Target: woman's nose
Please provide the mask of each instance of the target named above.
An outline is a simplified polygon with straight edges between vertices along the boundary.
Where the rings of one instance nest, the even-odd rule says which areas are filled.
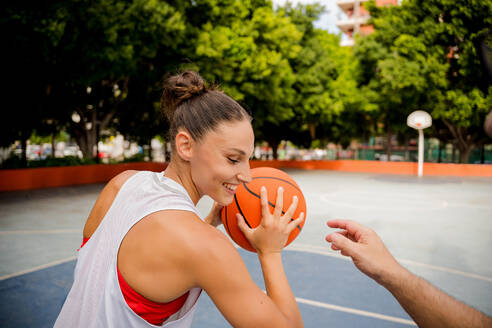
[[[250,167],[248,162],[245,166],[243,170],[237,175],[237,178],[243,183],[248,183],[252,180]]]

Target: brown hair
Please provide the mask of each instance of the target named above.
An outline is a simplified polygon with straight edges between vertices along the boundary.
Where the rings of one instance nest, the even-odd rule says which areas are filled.
[[[193,71],[187,71],[167,78],[164,83],[163,92],[161,99],[161,109],[168,119],[170,123],[169,137],[172,143],[173,151],[175,146],[174,141],[179,129],[183,127],[188,131],[194,140],[198,141],[210,130],[214,128],[220,123],[224,121],[240,121],[245,119],[252,120],[252,118],[246,110],[234,100],[215,87],[208,87],[205,82],[199,74]]]

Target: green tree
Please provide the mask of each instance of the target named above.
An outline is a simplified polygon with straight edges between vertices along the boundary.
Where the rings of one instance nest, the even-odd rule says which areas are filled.
[[[147,70],[130,78],[128,95],[120,109],[113,125],[127,140],[134,141],[141,145],[148,145],[150,162],[152,159],[152,152],[151,141],[156,135],[160,135],[165,139],[168,126],[160,110],[160,89],[157,84],[158,79],[154,78]]]
[[[370,114],[374,108],[357,86],[357,78],[359,70],[357,59],[353,55],[351,48],[341,47],[339,37],[320,29],[315,28],[313,22],[318,19],[324,9],[318,5],[298,5],[294,7],[288,4],[279,11],[288,16],[302,33],[303,37],[300,44],[302,49],[298,56],[290,60],[296,76],[294,87],[296,92],[295,109],[297,126],[308,130],[312,141],[317,140],[325,144],[328,140],[348,145],[351,139],[358,138],[364,139],[371,129]]]
[[[51,110],[48,99],[51,92],[52,69],[56,62],[53,55],[53,50],[60,39],[63,26],[57,23],[65,12],[57,5],[46,6],[40,2],[15,2],[9,1],[4,4],[0,21],[3,38],[4,48],[2,64],[3,68],[4,114],[0,124],[0,140],[1,146],[8,146],[16,140],[20,140],[22,149],[22,165],[27,167],[26,144],[31,134],[39,125],[41,121]]]
[[[130,78],[138,73],[138,69],[142,62],[151,62],[146,66],[150,69],[153,60],[169,49],[174,49],[184,30],[184,19],[179,11],[165,1],[140,0],[128,1],[101,0],[94,3],[80,2],[76,12],[72,13],[66,29],[65,58],[70,58],[71,52],[82,52],[83,56],[74,54],[77,62],[67,61],[65,65],[76,66],[81,69],[73,71],[70,77],[72,94],[71,108],[81,117],[80,121],[71,123],[72,131],[75,135],[85,157],[91,157],[93,148],[97,143],[100,131],[108,127],[121,108],[127,96]],[[143,117],[136,113],[136,117]]]
[[[288,18],[275,13],[270,2],[266,1],[252,1],[240,6],[235,2],[230,2],[232,7],[223,6],[210,9],[217,15],[208,15],[208,20],[203,22],[198,37],[196,52],[196,59],[200,64],[200,71],[206,79],[218,82],[224,88],[226,92],[239,101],[252,111],[257,139],[268,141],[274,150],[275,157],[282,132],[278,133],[285,127],[284,123],[290,120],[294,115],[293,106],[295,98],[295,93],[292,86],[295,81],[295,76],[288,60],[297,56],[301,49],[299,44],[302,34]]]
[[[368,5],[376,31],[372,35],[360,39],[355,50],[362,66],[361,84],[368,87],[378,94],[376,102],[380,111],[380,119],[384,121],[389,132],[392,126],[401,126],[399,130],[404,130],[403,124],[407,115],[413,110],[420,109],[430,111],[434,119],[442,119],[456,140],[456,144],[460,151],[460,162],[467,162],[471,151],[476,145],[483,141],[484,135],[481,131],[486,114],[492,106],[490,102],[488,81],[482,65],[479,49],[492,23],[492,1],[410,0],[403,2],[401,6],[387,7],[377,7],[372,0]]]
[[[125,1],[111,0],[86,1],[76,0],[75,1],[41,2],[37,5],[21,3],[9,7],[8,16],[2,22],[6,28],[22,31],[20,36],[13,36],[7,41],[15,47],[7,52],[14,62],[13,69],[16,80],[12,87],[17,93],[12,102],[18,106],[24,102],[29,110],[30,125],[26,120],[20,121],[20,117],[12,117],[9,121],[20,122],[21,132],[28,137],[33,127],[39,122],[40,118],[53,116],[61,123],[65,122],[69,124],[69,131],[76,139],[85,157],[92,158],[94,148],[97,144],[100,132],[110,126],[127,96],[130,78],[137,73],[143,62],[147,63],[148,68],[161,62],[168,52],[175,53],[184,32],[184,19],[181,12],[166,1],[142,0]],[[48,115],[45,99],[50,96],[50,107],[54,111]],[[20,93],[25,93],[27,89],[32,89],[29,96],[21,97]]]

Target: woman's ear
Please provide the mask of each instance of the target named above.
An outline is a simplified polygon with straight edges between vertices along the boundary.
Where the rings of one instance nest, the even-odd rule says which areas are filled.
[[[192,155],[192,151],[193,139],[189,133],[185,130],[180,130],[177,134],[175,138],[176,146],[176,150],[181,159],[188,161],[191,159]]]

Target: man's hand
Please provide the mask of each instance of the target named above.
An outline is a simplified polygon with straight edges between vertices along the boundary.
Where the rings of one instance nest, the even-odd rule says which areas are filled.
[[[209,214],[204,220],[207,223],[215,227],[216,227],[223,223],[222,222],[221,220],[220,213],[223,207],[224,206],[220,205],[216,202],[214,202],[212,209]]]
[[[351,257],[354,263],[358,269],[379,283],[384,285],[385,280],[392,274],[400,270],[404,270],[390,253],[378,235],[372,229],[365,227],[358,223],[348,220],[332,220],[327,222],[328,227],[342,229],[326,236],[326,241],[330,242],[333,250],[340,250],[342,255]]]
[[[453,298],[421,278],[404,269],[394,258],[374,231],[355,222],[346,220],[333,220],[327,222],[328,227],[342,229],[326,236],[326,240],[331,243],[332,250],[340,250],[342,255],[350,256],[358,269],[376,281],[391,292],[397,300],[420,328],[455,328],[468,327],[479,328],[492,327],[492,318]]]

